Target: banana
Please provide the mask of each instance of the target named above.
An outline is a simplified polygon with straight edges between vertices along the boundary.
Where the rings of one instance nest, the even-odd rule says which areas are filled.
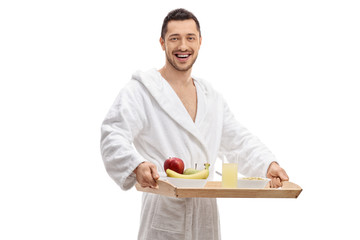
[[[209,168],[210,164],[206,163],[205,165],[205,169],[198,172],[194,174],[189,175],[181,174],[178,173],[170,169],[167,169],[166,172],[168,177],[178,178],[189,179],[206,179],[208,177],[209,173]]]
[[[194,174],[200,171],[201,170],[197,170],[193,168],[188,168],[184,170],[183,174],[185,175],[189,175]]]
[[[209,170],[202,170],[197,173],[189,175],[181,174],[178,173],[170,169],[167,169],[166,172],[168,177],[178,178],[189,179],[205,179],[207,178],[209,174]]]

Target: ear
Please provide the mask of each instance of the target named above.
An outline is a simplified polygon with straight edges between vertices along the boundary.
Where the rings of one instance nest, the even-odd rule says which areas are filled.
[[[199,42],[199,48],[201,45],[202,41],[202,37],[200,37]]]
[[[165,50],[165,42],[163,38],[161,36],[159,40],[159,41],[163,50],[164,52]]]

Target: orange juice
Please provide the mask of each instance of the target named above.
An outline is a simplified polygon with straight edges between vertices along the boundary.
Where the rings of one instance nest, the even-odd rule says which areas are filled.
[[[223,163],[222,166],[222,187],[225,188],[236,188],[237,186],[237,176],[238,164],[236,163]]]

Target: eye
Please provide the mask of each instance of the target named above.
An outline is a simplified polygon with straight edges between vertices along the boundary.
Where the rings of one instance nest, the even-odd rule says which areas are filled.
[[[176,37],[172,37],[168,40],[173,41],[175,41],[179,39]]]

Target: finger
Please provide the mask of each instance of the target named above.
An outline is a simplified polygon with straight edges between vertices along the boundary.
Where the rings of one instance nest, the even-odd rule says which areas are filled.
[[[154,181],[151,174],[150,170],[146,170],[148,171],[144,172],[142,176],[140,177],[139,182],[141,186],[145,188],[148,187],[152,186],[153,185],[152,181]]]
[[[155,187],[151,186],[150,187],[150,188],[155,189],[159,189],[159,185],[157,183]]]
[[[270,182],[270,188],[274,188],[275,187],[274,184],[274,179],[272,178]]]
[[[281,183],[279,178],[272,178],[270,182],[271,189],[272,188],[276,188],[281,187]]]
[[[143,188],[146,188],[151,186],[151,185],[147,179],[143,178],[142,179],[139,183]]]
[[[278,188],[282,186],[282,185],[281,181],[279,177],[275,178],[275,188]]]
[[[138,174],[137,173],[136,178],[137,182],[141,185],[140,186],[144,188],[147,187],[146,182],[145,182],[143,177]]]
[[[142,186],[140,187],[146,188],[150,186],[148,182],[146,181],[142,181],[138,183]]]
[[[157,184],[155,179],[154,179],[151,171],[150,168],[149,168],[144,175],[143,181],[147,188],[148,187],[153,188],[157,188]]]
[[[157,169],[155,165],[153,165],[150,167],[152,178],[151,183],[151,187],[157,189],[159,188],[157,183],[156,180],[159,179],[160,176],[159,175],[157,171]]]
[[[150,187],[155,188],[159,187],[158,186],[156,181],[151,175],[151,179],[149,181]]]
[[[275,178],[274,181],[274,188],[276,188],[280,187],[280,179],[279,178]]]

